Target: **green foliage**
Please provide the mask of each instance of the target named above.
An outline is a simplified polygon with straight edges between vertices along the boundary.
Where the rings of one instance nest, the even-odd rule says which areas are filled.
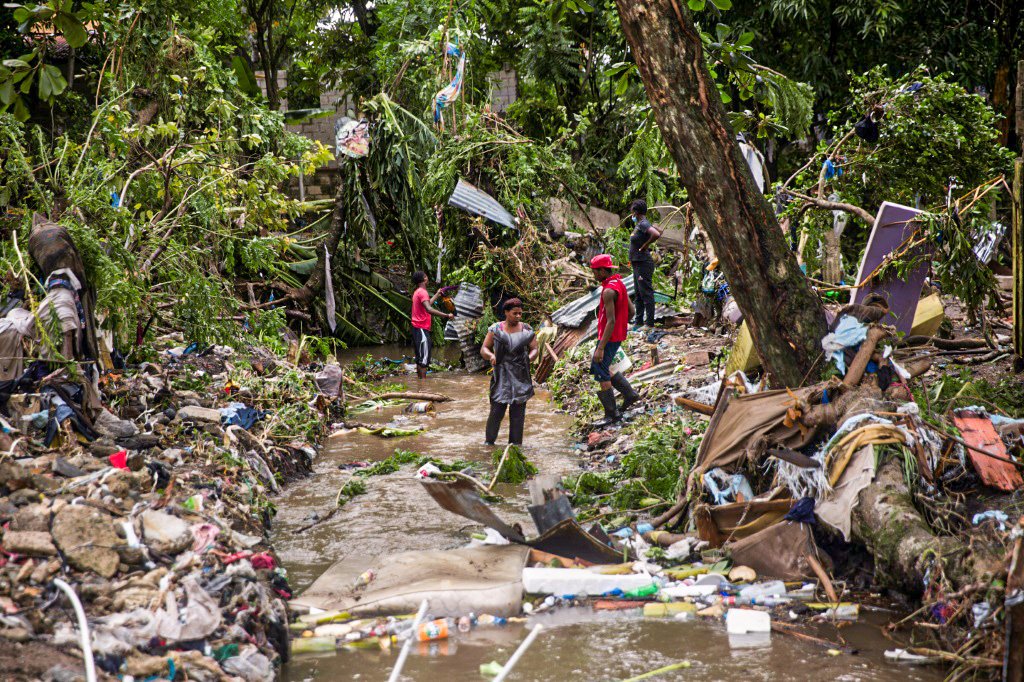
[[[504,448],[495,449],[492,455],[492,465],[501,468],[496,470],[496,482],[518,485],[538,473],[538,468],[524,456],[520,447],[515,445],[509,445],[507,455],[504,456],[504,463],[500,464],[504,453]]]
[[[606,473],[586,472],[578,476],[567,479],[566,486],[575,493],[574,504],[578,507],[597,504],[606,505],[617,511],[635,512],[643,508],[673,504],[685,484],[686,478],[695,461],[700,439],[690,437],[693,431],[703,428],[703,424],[688,424],[679,418],[659,423],[650,421],[632,428],[638,436],[632,448],[622,456],[618,468]]]
[[[854,122],[876,107],[884,107],[884,116],[879,123],[878,144],[852,143],[842,148],[844,173],[836,184],[841,197],[857,205],[874,207],[886,200],[912,205],[930,206],[944,201],[950,177],[962,188],[971,188],[1007,172],[1013,154],[998,144],[997,115],[981,96],[968,93],[947,74],[928,76],[922,69],[898,78],[888,77],[880,66],[863,75],[852,77],[852,100],[849,107],[831,117],[837,137],[844,134]],[[906,90],[912,83],[922,83],[914,93]],[[814,168],[815,181],[819,169]]]
[[[345,483],[339,491],[336,500],[336,506],[341,507],[345,505],[354,498],[360,495],[366,494],[367,490],[365,483],[361,480],[356,478],[352,478]]]
[[[393,454],[386,459],[376,462],[368,467],[357,470],[355,475],[361,477],[387,475],[399,471],[402,466],[412,464],[418,468],[430,462],[443,472],[461,471],[474,465],[464,460],[457,459],[449,463],[445,463],[439,459],[402,449],[396,448]]]
[[[1024,384],[1011,377],[1004,377],[995,382],[982,377],[975,377],[968,368],[963,368],[957,373],[946,372],[938,381],[928,386],[926,395],[924,385],[914,389],[915,400],[922,409],[922,414],[927,414],[931,412],[942,413],[952,408],[979,405],[994,413],[1001,411],[1014,418],[1024,418]]]

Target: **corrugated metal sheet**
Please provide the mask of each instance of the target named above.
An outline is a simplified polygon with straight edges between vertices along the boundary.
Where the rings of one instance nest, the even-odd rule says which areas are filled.
[[[486,368],[487,364],[479,354],[480,345],[475,342],[474,337],[478,319],[483,316],[483,306],[482,291],[474,283],[460,283],[459,291],[453,300],[457,314],[455,319],[447,322],[444,335],[446,340],[459,342],[465,364],[468,371],[477,372]]]
[[[586,321],[588,316],[597,310],[600,298],[600,287],[593,290],[588,294],[564,306],[552,314],[551,319],[555,324],[576,329],[582,326]],[[674,316],[677,312],[663,305],[655,305],[655,319]],[[622,279],[630,296],[634,296],[634,287],[633,276],[630,275]],[[586,335],[581,340],[586,340]]]
[[[456,188],[449,200],[449,204],[473,214],[481,216],[487,219],[510,228],[516,227],[513,216],[490,195],[476,188],[471,184],[459,178]]]

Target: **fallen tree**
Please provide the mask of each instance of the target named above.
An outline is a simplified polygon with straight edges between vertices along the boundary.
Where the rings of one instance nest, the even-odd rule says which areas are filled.
[[[814,370],[821,356],[819,342],[827,330],[821,305],[789,249],[770,206],[758,189],[739,151],[716,86],[705,63],[701,37],[685,4],[670,0],[617,0],[623,27],[665,141],[672,154],[695,211],[718,256],[736,302],[744,313],[758,356],[776,384],[798,387]]]

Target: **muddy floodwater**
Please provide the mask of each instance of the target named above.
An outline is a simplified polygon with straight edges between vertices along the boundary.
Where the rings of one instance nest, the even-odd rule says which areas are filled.
[[[469,521],[440,509],[413,477],[410,465],[395,474],[366,478],[367,494],[355,498],[332,518],[302,533],[296,533],[317,514],[322,517],[332,508],[338,490],[352,474],[337,467],[344,462],[384,460],[398,447],[444,458],[489,461],[492,449],[482,443],[487,410],[487,377],[459,372],[431,374],[421,387],[414,375],[404,379],[410,390],[422,389],[446,394],[455,400],[437,406],[436,415],[412,417],[429,425],[427,431],[414,437],[387,439],[353,433],[328,439],[310,478],[294,483],[278,498],[273,540],[294,589],[298,594],[331,565],[350,556],[380,556],[416,549],[455,548],[467,544],[470,532],[480,530]],[[860,622],[838,629],[822,624],[815,634],[833,640],[842,639],[859,653],[831,656],[824,648],[779,634],[737,637],[726,634],[724,622],[683,622],[593,611],[588,608],[563,609],[534,618],[546,627],[508,679],[520,682],[621,680],[674,662],[691,661],[691,667],[651,678],[655,680],[872,680],[927,681],[943,679],[940,670],[887,663],[882,652],[894,646],[879,633],[889,614],[862,610]],[[505,662],[525,635],[524,625],[500,627],[480,628],[458,638],[414,646],[400,679],[436,682],[484,681],[478,666],[491,661]],[[525,452],[543,473],[567,474],[580,468],[569,436],[570,416],[558,412],[541,390],[527,409]],[[369,650],[340,651],[335,654],[298,657],[284,668],[287,681],[387,680],[397,654]],[[497,506],[498,515],[531,529],[526,485],[500,490],[507,501]],[[402,413],[400,407],[357,416],[361,421],[385,423]],[[366,350],[380,357],[400,358],[407,350],[398,346]],[[505,421],[498,443],[507,437]]]

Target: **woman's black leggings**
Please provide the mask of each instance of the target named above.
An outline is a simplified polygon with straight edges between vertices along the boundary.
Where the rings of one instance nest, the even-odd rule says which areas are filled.
[[[522,445],[526,408],[526,403],[510,404],[491,402],[486,427],[486,442],[492,444],[496,441],[501,423],[507,408],[509,413],[509,444]]]

